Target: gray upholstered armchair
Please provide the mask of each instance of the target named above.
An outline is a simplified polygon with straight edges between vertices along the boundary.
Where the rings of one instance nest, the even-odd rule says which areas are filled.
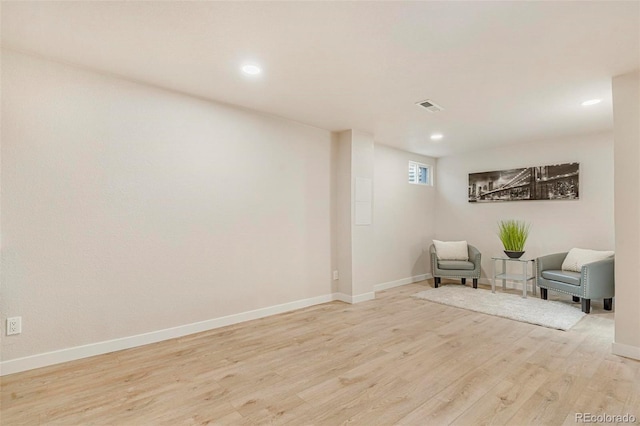
[[[537,284],[541,290],[541,298],[547,300],[547,289],[571,295],[575,303],[581,299],[582,311],[588,314],[590,310],[590,299],[604,299],[604,310],[612,310],[612,300],[615,294],[614,287],[614,257],[582,265],[581,272],[575,272],[562,270],[562,264],[568,253],[563,252],[536,258],[537,272]]]
[[[461,279],[462,285],[466,284],[466,279],[469,278],[473,279],[473,288],[477,288],[478,279],[480,278],[481,266],[481,254],[478,249],[471,245],[467,245],[469,261],[459,260],[438,260],[435,247],[432,243],[430,249],[431,267],[435,288],[438,288],[442,277],[449,278],[456,278]]]

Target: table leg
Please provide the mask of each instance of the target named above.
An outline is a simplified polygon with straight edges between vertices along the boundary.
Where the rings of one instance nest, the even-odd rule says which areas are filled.
[[[523,273],[522,277],[523,281],[523,298],[527,298],[527,288],[528,284],[527,275],[527,262],[522,262],[523,268]]]
[[[502,260],[502,271],[503,275],[506,274],[506,260]],[[506,291],[506,279],[502,279],[502,283],[503,291]]]
[[[536,268],[535,261],[534,261],[531,263],[532,267],[532,277],[533,275],[532,289],[533,295],[536,296],[537,294],[537,287]]]
[[[493,263],[493,267],[494,271],[492,279],[491,287],[492,289],[492,293],[495,293],[496,278],[497,272],[496,260],[494,258]]]

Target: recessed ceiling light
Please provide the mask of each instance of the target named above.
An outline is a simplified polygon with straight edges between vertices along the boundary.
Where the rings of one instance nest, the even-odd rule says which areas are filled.
[[[440,140],[444,137],[443,136],[442,134],[432,134],[430,137],[430,139],[435,141],[436,140]]]
[[[252,75],[256,75],[261,73],[262,72],[261,68],[255,65],[249,64],[242,66],[242,70],[245,74]]]
[[[603,100],[599,99],[592,99],[590,100],[589,100],[582,102],[582,106],[588,106],[597,104],[601,102]]]

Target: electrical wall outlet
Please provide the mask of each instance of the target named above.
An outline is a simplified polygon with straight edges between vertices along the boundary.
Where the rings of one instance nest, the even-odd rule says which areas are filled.
[[[11,335],[20,334],[22,330],[21,329],[21,317],[10,317],[12,318],[7,318],[6,323],[6,333],[7,335]]]
[[[339,278],[339,274],[338,270],[334,270],[336,271],[333,271],[333,280],[338,280]]]

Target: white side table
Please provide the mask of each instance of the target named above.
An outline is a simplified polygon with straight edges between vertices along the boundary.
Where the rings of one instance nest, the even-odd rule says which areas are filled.
[[[532,283],[532,291],[533,295],[536,295],[535,269],[534,259],[530,259],[502,257],[492,257],[494,265],[494,273],[492,283],[492,292],[495,293],[496,280],[501,278],[502,282],[503,290],[506,290],[506,280],[509,280],[521,282],[523,287],[523,298],[527,298],[527,288],[529,280],[534,280]],[[508,274],[507,272],[507,262],[520,263],[521,272]],[[502,271],[498,274],[498,263],[501,263],[502,267]],[[531,264],[531,272],[529,272],[529,264]]]

